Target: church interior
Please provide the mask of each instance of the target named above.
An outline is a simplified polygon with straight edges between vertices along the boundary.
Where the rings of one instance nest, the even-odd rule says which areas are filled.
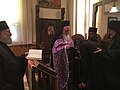
[[[26,13],[26,16],[24,17],[22,22],[24,30],[27,30],[25,31],[20,31],[25,34],[20,34],[18,31],[16,35],[21,36],[17,38],[19,39],[14,39],[15,43],[13,42],[13,44],[9,45],[10,48],[14,53],[17,56],[29,51],[29,49],[42,49],[42,59],[40,60],[28,60],[28,63],[24,77],[24,82],[25,90],[58,90],[57,79],[58,78],[57,74],[50,66],[50,51],[51,41],[55,32],[57,31],[57,28],[59,28],[58,23],[65,20],[69,20],[71,29],[70,32],[70,36],[71,36],[73,40],[79,40],[88,39],[88,33],[89,27],[96,27],[97,29],[97,34],[100,35],[104,49],[106,49],[110,43],[110,38],[107,37],[107,31],[108,23],[113,20],[114,21],[119,21],[120,19],[120,0],[27,0],[22,0],[26,6],[27,10],[28,11],[23,11],[21,15],[25,15],[23,14]],[[116,7],[118,11],[116,12],[110,12],[113,6],[115,6]],[[14,29],[14,26],[13,28],[11,22],[8,18],[8,22],[11,27],[10,29]],[[77,66],[73,69],[75,70],[80,66],[77,64],[81,62],[74,62]],[[21,37],[21,42],[16,44],[16,43],[20,39]],[[76,79],[75,77],[74,80],[78,79],[76,75]],[[81,89],[74,89],[77,90],[83,90]],[[24,19],[28,19],[25,22]],[[15,33],[11,34],[14,35]],[[16,27],[19,28],[19,27],[20,26]],[[7,17],[6,20],[7,22]],[[17,25],[19,24],[14,24]],[[76,82],[78,81],[73,81]]]

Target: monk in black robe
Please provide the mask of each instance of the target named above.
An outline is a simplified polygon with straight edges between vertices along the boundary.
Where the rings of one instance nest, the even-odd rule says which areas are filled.
[[[7,45],[8,43],[9,45],[12,41],[11,38],[10,38],[12,34],[11,34],[8,26],[6,22],[4,21],[0,21],[0,90],[24,90],[23,78],[26,68],[27,62],[27,58],[26,60],[25,55],[21,55],[20,57],[16,57],[14,54]]]
[[[87,73],[87,78],[85,83],[86,85],[86,90],[120,90],[120,85],[119,87],[120,81],[120,71],[119,73],[120,67],[120,62],[119,58],[120,54],[120,21],[111,21],[108,26],[109,31],[111,34],[113,38],[111,43],[107,49],[103,51],[101,50],[103,49],[97,48],[99,50],[97,50],[90,55],[92,55],[90,59],[88,60],[90,61],[89,64],[89,71]]]
[[[101,37],[98,33],[97,35],[97,28],[93,27],[89,27],[88,37],[88,41],[89,40],[96,42],[102,46],[103,46]]]

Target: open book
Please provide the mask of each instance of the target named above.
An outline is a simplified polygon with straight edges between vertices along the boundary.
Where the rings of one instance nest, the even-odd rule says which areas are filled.
[[[42,60],[42,50],[38,49],[29,49],[29,50],[28,54],[26,58],[30,60]]]

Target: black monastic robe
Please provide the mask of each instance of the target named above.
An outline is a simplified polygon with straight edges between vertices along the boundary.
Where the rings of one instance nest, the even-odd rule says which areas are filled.
[[[118,35],[120,34],[116,35],[112,42],[109,46],[108,49],[99,53],[93,54],[92,58],[91,59],[90,66],[87,83],[87,90],[120,90],[120,35]]]
[[[0,90],[24,90],[23,78],[26,68],[27,62],[27,58],[26,60],[24,55],[23,55],[19,57],[16,57],[14,54],[7,45],[1,42],[0,43]]]

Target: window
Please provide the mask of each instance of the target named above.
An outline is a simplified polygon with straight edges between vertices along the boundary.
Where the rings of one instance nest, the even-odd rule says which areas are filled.
[[[12,39],[13,43],[11,44],[27,44],[32,43],[33,33],[32,28],[33,30],[32,25],[32,0],[0,0],[0,21],[5,20],[9,26],[10,30],[12,34]]]
[[[19,13],[18,7],[19,7],[18,1],[20,0],[0,0],[0,13],[1,11],[0,16],[0,21],[5,20],[9,26],[10,29],[12,34],[12,38],[13,42],[16,41],[17,41],[17,29],[19,17],[18,15]]]
[[[96,4],[98,0],[76,0],[78,1],[74,0],[75,2],[74,1],[75,4],[73,5],[77,7],[74,7],[74,11],[75,15],[73,16],[74,18],[73,17],[74,21],[77,20],[77,22],[73,24],[76,24],[74,25],[73,26],[77,25],[76,26],[75,28],[74,26],[74,31],[76,27],[76,32],[75,31],[74,35],[75,33],[82,34],[84,37],[87,32],[88,34],[88,30],[91,25],[92,27],[92,15],[93,5],[95,2]]]

